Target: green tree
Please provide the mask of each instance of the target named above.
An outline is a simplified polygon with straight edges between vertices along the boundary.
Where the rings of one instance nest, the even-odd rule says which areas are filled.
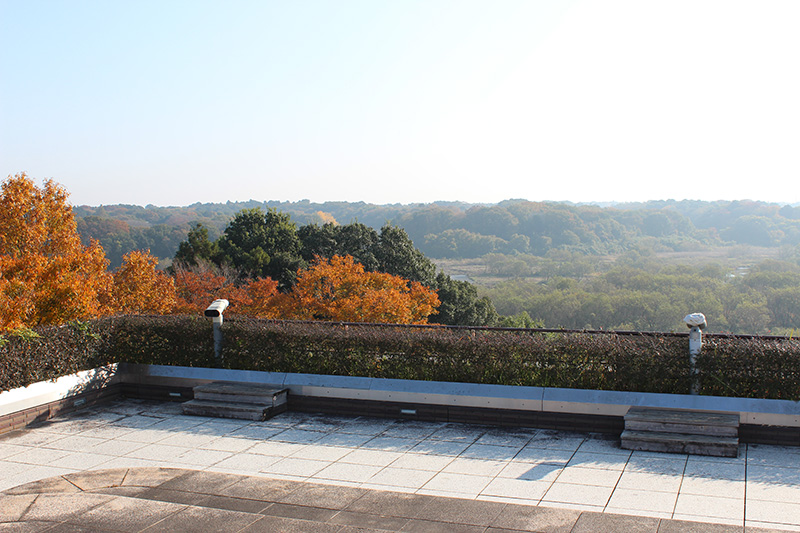
[[[188,231],[187,240],[180,243],[177,251],[174,257],[174,262],[187,266],[197,266],[199,261],[210,262],[219,252],[218,242],[209,240],[209,234],[208,229],[202,223],[197,223]]]
[[[431,322],[452,325],[487,326],[491,326],[497,323],[499,316],[492,303],[487,297],[479,297],[475,286],[468,282],[453,280],[446,274],[440,272],[436,277],[433,286],[436,290],[441,302],[437,314],[431,317]]]
[[[284,289],[289,287],[293,284],[298,269],[305,265],[300,253],[301,245],[296,226],[288,215],[271,208],[266,212],[258,208],[243,210],[236,214],[218,241],[219,251],[214,259],[217,264],[228,264],[250,277],[269,277],[279,282],[279,286]]]

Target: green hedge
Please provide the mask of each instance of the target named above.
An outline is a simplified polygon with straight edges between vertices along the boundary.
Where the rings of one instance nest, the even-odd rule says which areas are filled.
[[[591,389],[689,394],[690,378],[687,336],[544,332],[534,330],[500,331],[471,328],[419,328],[259,320],[238,318],[224,323],[224,368],[267,371]],[[39,338],[6,335],[0,346],[0,387],[3,390],[116,361],[200,367],[216,367],[210,321],[201,317],[180,316],[156,317],[133,316],[108,318],[85,323],[37,330]],[[789,339],[708,338],[698,361],[701,394],[748,397],[800,399],[800,342]]]

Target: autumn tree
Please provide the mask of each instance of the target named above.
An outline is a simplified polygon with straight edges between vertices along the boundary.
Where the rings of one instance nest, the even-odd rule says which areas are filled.
[[[40,188],[22,172],[3,181],[0,197],[0,330],[24,326],[53,324],[69,320],[98,316],[103,309],[97,295],[107,290],[111,281],[104,252],[97,242],[93,240],[87,247],[81,244],[71,207],[67,202],[68,194],[64,188],[49,179]]]
[[[436,293],[417,282],[411,282],[401,277],[379,272],[366,272],[361,264],[354,262],[353,257],[336,255],[329,259],[317,258],[310,267],[299,272],[296,284],[284,302],[282,310],[287,318],[394,323],[426,323],[427,319],[440,303]]]
[[[157,270],[158,260],[147,251],[132,251],[124,256],[122,265],[113,274],[113,286],[111,290],[111,300],[108,304],[112,311],[125,314],[137,313],[166,314],[172,312],[176,302],[176,294],[174,280],[163,272]]]

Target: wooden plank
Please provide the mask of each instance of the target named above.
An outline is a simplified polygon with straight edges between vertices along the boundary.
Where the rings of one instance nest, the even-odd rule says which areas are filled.
[[[738,456],[738,438],[722,437],[716,437],[704,435],[684,435],[672,433],[642,432],[626,430],[621,434],[621,447],[625,449],[677,453],[683,453],[712,456],[733,457]]]
[[[625,417],[626,421],[649,422],[683,424],[709,426],[734,427],[738,427],[739,423],[739,414],[721,413],[668,409],[635,407],[631,407]]]

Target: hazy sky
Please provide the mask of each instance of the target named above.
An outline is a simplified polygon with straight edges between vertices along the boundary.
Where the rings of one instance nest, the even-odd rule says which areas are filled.
[[[72,204],[129,204],[181,205],[232,200],[338,200],[395,203],[453,200],[492,202],[508,199],[591,201],[632,201],[654,199],[752,199],[791,203],[800,201],[800,1],[712,1],[362,0],[91,1],[0,0],[0,177],[24,171],[37,180],[52,178],[69,188]]]

